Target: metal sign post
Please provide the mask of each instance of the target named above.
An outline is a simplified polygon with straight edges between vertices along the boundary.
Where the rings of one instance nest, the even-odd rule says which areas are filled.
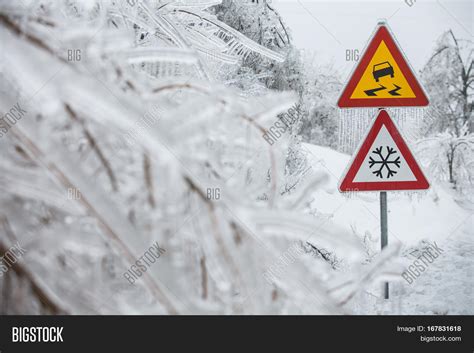
[[[387,192],[383,190],[380,194],[380,198],[381,232],[381,249],[383,250],[388,244],[388,221],[387,198]],[[384,298],[389,300],[389,283],[385,281],[384,286]]]

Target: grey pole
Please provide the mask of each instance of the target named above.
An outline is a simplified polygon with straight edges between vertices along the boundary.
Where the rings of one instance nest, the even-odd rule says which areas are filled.
[[[383,192],[380,192],[380,203],[381,225],[381,248],[384,249],[388,244],[388,222],[387,199],[387,194],[385,191],[381,191]],[[387,299],[389,298],[389,285],[387,281],[385,284],[384,282],[384,298]]]

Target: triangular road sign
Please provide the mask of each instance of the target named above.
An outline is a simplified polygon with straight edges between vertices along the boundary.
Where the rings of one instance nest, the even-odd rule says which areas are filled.
[[[366,107],[400,107],[427,106],[429,103],[426,95],[385,23],[381,23],[363,54],[357,66],[338,101],[338,107],[343,108]]]
[[[422,171],[387,111],[381,110],[370,129],[368,134],[361,144],[346,173],[339,187],[341,192],[371,191],[408,190],[423,190],[429,188],[429,184]]]

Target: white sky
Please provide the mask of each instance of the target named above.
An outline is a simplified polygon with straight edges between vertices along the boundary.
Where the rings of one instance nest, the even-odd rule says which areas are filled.
[[[447,29],[452,29],[457,37],[474,40],[474,0],[416,0],[411,7],[403,0],[380,0],[376,1],[360,0],[273,0],[272,5],[277,8],[287,25],[291,29],[294,43],[298,48],[316,52],[321,64],[332,62],[344,75],[348,75],[354,66],[355,62],[346,62],[345,57],[346,49],[356,49],[363,50],[379,19],[385,18],[413,68],[417,71],[421,69],[433,51],[436,39]]]

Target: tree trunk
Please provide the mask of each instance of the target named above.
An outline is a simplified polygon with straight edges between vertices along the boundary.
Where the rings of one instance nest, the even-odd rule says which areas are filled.
[[[447,155],[448,163],[449,178],[449,182],[453,185],[454,189],[456,189],[456,182],[454,176],[454,158],[455,148],[451,147],[451,148]]]

